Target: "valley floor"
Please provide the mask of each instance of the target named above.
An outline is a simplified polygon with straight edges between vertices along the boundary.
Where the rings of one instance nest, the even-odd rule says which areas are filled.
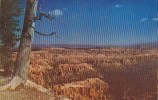
[[[19,89],[12,91],[8,90],[0,93],[0,100],[53,100],[56,98],[58,100],[63,100],[59,98],[62,94],[62,97],[66,97],[72,100],[157,100],[157,79],[158,57],[157,50],[149,50],[123,49],[119,48],[99,49],[75,49],[53,48],[48,48],[48,49],[37,51],[33,51],[31,55],[31,60],[29,68],[29,78],[36,83],[41,85],[47,88],[51,88],[55,96],[56,97],[50,97],[37,91],[36,90],[22,87],[19,87]],[[16,55],[15,52],[14,59]]]

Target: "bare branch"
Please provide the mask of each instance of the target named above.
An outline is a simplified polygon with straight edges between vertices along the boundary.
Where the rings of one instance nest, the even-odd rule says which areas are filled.
[[[47,34],[40,32],[36,31],[34,27],[31,26],[29,26],[35,30],[35,34],[36,33],[43,36],[48,36],[55,35],[57,33],[55,32],[54,32]]]
[[[43,12],[40,12],[39,15],[38,15],[31,20],[32,22],[36,22],[34,21],[38,20],[42,21],[42,17],[44,17],[50,20],[51,21],[53,19],[55,19],[55,17],[50,15],[51,14],[47,14]],[[30,25],[30,27],[34,29],[34,32],[40,35],[45,36],[49,36],[56,35],[56,32],[53,32],[48,34],[40,32],[35,30],[35,27],[34,27]],[[35,1],[36,0],[32,1],[35,2]],[[37,9],[38,9],[38,8],[37,7]],[[58,37],[58,36],[57,35],[57,37]]]
[[[55,33],[57,32],[53,32],[49,34],[42,33],[37,31],[34,32],[36,33],[43,36],[49,36],[57,34]]]
[[[41,12],[40,15],[39,15],[33,19],[36,21],[37,20],[41,20],[42,18],[42,16],[50,20],[55,19],[55,17],[50,15],[51,14],[47,14],[43,12]]]

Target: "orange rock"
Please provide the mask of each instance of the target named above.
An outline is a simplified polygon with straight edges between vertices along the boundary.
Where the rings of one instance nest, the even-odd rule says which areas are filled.
[[[84,99],[80,99],[81,98],[85,98],[85,99],[86,100],[106,100],[105,96],[106,98],[106,95],[104,93],[107,91],[108,85],[101,80],[97,78],[93,78],[89,79],[82,81],[72,83],[68,84],[65,84],[61,86],[61,85],[55,85],[54,88],[54,92],[57,92],[62,90],[67,92],[62,92],[61,95],[68,96],[69,96],[70,99],[75,100],[84,100]],[[98,86],[100,86],[100,88],[95,88]],[[60,86],[60,88],[58,87]]]

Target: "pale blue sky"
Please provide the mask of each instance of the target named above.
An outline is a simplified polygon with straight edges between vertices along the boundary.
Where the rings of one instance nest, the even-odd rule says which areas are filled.
[[[42,32],[48,33],[53,31],[57,32],[58,38],[54,36],[46,37],[40,36],[36,34],[34,38],[34,43],[49,44],[85,44],[110,45],[131,44],[149,42],[153,42],[158,40],[158,0],[40,0],[39,4],[41,5],[42,11],[49,13],[57,17],[54,21],[51,22],[43,18],[43,22],[36,22],[36,29]]]

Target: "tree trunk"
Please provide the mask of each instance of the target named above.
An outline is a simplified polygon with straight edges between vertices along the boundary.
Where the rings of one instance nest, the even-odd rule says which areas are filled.
[[[10,76],[12,72],[10,68],[8,67],[10,66],[4,66],[4,76]]]
[[[22,36],[21,36],[19,48],[16,61],[15,63],[15,67],[13,76],[15,77],[15,76],[20,78],[24,81],[26,81],[28,77],[29,63],[30,57],[29,59],[30,55],[32,42],[33,39],[34,29],[29,26],[35,27],[35,22],[33,20],[35,16],[36,18],[36,13],[38,0],[27,0],[26,9],[24,20],[23,28],[22,32]]]
[[[1,12],[1,0],[0,1],[0,14]]]
[[[20,44],[18,53],[17,58],[15,63],[15,67],[14,72],[12,78],[12,79],[9,83],[5,85],[0,87],[0,91],[3,91],[9,88],[11,89],[15,89],[16,87],[22,83],[25,86],[37,89],[37,90],[47,94],[50,95],[52,94],[51,90],[48,90],[42,86],[39,85],[29,80],[28,79],[29,62],[29,58],[31,51],[32,40],[33,40],[34,29],[29,26],[35,27],[35,26],[34,18],[36,17],[36,13],[38,0],[27,0],[26,9],[25,15],[24,22]]]

